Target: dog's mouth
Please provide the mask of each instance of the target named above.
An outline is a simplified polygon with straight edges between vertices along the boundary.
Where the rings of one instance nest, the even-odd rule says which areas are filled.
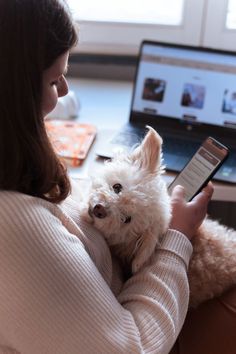
[[[92,207],[91,205],[89,206],[88,211],[89,216],[92,218],[97,217],[95,218],[103,219],[107,217],[108,213],[107,209],[101,204],[96,204],[96,205]],[[121,218],[122,223],[127,224],[129,224],[131,221],[131,216],[122,215]]]

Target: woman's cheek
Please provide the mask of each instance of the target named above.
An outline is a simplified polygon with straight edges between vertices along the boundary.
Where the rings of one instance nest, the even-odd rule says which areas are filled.
[[[55,107],[57,103],[58,97],[56,87],[52,86],[54,87],[50,87],[50,89],[45,92],[43,96],[42,108],[43,114],[44,117],[52,111]]]

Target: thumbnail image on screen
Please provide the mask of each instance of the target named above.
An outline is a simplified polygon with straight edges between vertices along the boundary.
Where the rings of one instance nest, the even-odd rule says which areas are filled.
[[[164,98],[164,96],[166,85],[166,81],[160,79],[146,78],[144,82],[144,85],[142,97],[143,99],[148,100],[159,102],[162,102]]]
[[[202,109],[204,105],[205,94],[205,90],[206,91],[204,86],[192,84],[190,83],[185,83],[184,86],[182,95],[181,100],[181,105],[183,106],[195,108]]]
[[[228,89],[227,88],[224,92],[223,103],[222,108],[222,112],[226,113],[230,113],[231,114],[236,115],[236,91],[232,91]]]

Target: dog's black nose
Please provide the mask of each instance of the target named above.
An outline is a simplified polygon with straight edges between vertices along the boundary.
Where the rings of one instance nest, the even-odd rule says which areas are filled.
[[[107,214],[105,207],[101,204],[96,204],[93,209],[93,213],[95,217],[100,218],[104,218],[108,215]]]

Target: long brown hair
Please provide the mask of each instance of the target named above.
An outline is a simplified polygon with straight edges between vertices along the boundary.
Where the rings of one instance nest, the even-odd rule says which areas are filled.
[[[77,35],[67,6],[63,0],[0,0],[0,190],[13,190],[45,199],[55,203],[59,203],[66,198],[70,191],[70,185],[66,170],[55,154],[47,136],[41,110],[42,88],[42,81],[43,71],[51,66],[58,57],[70,49],[77,42]]]

